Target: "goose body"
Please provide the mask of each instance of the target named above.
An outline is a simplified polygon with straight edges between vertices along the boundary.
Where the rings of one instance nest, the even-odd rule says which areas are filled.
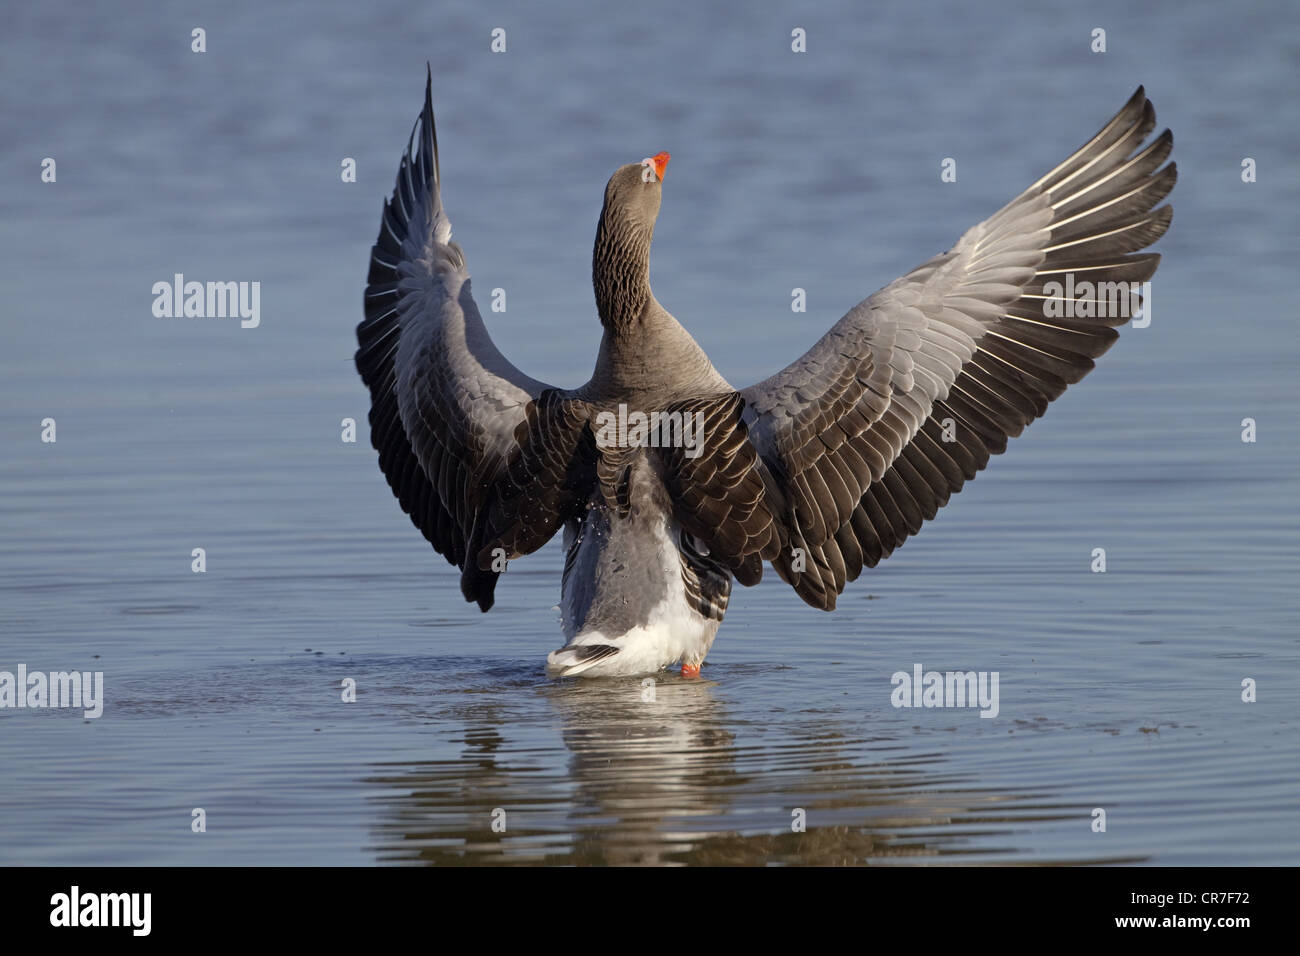
[[[678,662],[687,676],[697,676],[726,612],[733,581],[753,586],[769,563],[806,603],[830,611],[847,582],[892,553],[1071,384],[1087,373],[1140,301],[1135,295],[1117,305],[1110,284],[1133,290],[1153,274],[1160,257],[1139,252],[1167,230],[1172,207],[1158,205],[1176,181],[1169,130],[1144,145],[1155,115],[1141,88],[1090,141],[993,216],[967,231],[956,245],[857,304],[802,357],[765,381],[738,391],[721,376],[689,333],[655,298],[649,284],[649,255],[668,159],[666,152],[620,168],[608,181],[593,250],[593,289],[603,331],[591,379],[577,390],[555,389],[520,372],[494,346],[472,296],[469,272],[443,207],[429,77],[421,115],[401,163],[372,254],[356,364],[371,394],[371,439],[391,488],[417,528],[460,571],[463,596],[487,612],[507,562],[536,550],[562,531],[565,553],[560,606],[565,645],[547,656],[547,668],[560,676],[609,676],[651,673]]]

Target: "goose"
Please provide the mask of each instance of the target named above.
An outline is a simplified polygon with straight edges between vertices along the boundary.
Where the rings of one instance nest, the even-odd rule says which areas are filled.
[[[422,110],[408,140],[371,254],[355,363],[370,396],[369,432],[381,469],[403,511],[438,553],[459,569],[462,596],[487,612],[508,562],[537,550],[562,531],[561,623],[565,644],[545,659],[550,675],[600,677],[652,674],[679,663],[683,677],[698,677],[728,606],[733,581],[755,586],[768,563],[807,605],[831,612],[846,585],[899,547],[1105,353],[1142,300],[1161,257],[1141,251],[1165,234],[1173,207],[1160,204],[1177,180],[1169,129],[1148,141],[1156,115],[1142,88],[1084,145],[952,246],[853,306],[804,355],[764,381],[738,390],[726,381],[683,325],[656,299],[649,282],[649,256],[670,154],[663,152],[618,168],[607,182],[593,247],[592,284],[602,333],[591,379],[572,391],[524,375],[497,350],[473,298],[469,271],[443,206],[429,68]]]

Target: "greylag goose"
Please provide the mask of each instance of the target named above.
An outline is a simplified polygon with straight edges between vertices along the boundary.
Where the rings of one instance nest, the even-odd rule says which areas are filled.
[[[592,277],[602,336],[591,380],[575,390],[555,388],[521,373],[493,344],[471,293],[470,274],[443,207],[429,75],[421,114],[405,150],[372,252],[355,364],[371,395],[370,434],[382,470],[403,510],[438,552],[459,569],[461,594],[487,612],[507,562],[535,551],[563,529],[565,554],[560,607],[565,645],[546,658],[552,674],[599,676],[648,674],[679,662],[683,676],[697,677],[727,608],[733,580],[755,586],[768,562],[808,605],[830,611],[846,584],[893,552],[1068,387],[1086,375],[1142,301],[1135,289],[1153,275],[1160,256],[1140,252],[1167,231],[1173,208],[1159,205],[1176,181],[1169,130],[1145,144],[1156,118],[1142,88],[1081,148],[952,246],[851,308],[807,353],[765,381],[737,390],[722,377],[686,329],[655,299],[649,280],[649,255],[669,153],[619,167],[608,181],[595,236]]]

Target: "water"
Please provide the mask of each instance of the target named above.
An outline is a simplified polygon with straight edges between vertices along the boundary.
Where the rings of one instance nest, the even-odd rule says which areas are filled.
[[[1296,367],[1300,354],[1293,304],[1300,29],[1290,7],[1235,8],[1229,29],[1215,3],[1000,13],[956,3],[942,13],[836,3],[727,14],[667,1],[615,12],[595,5],[225,5],[219,10],[158,9],[145,16],[57,3],[11,9],[0,46],[5,98],[0,223],[5,305],[0,360],[0,668],[103,670],[108,700],[98,721],[67,711],[0,710],[0,863],[292,864],[566,862],[975,862],[1296,863],[1300,846]],[[1094,132],[1141,81],[1175,135],[1180,174],[1150,328],[1128,331],[1099,367],[894,557],[850,586],[833,616],[804,607],[776,577],[737,592],[701,682],[664,675],[647,703],[639,681],[552,682],[541,663],[557,644],[558,543],[512,566],[487,617],[460,601],[456,573],[425,545],[392,500],[365,437],[366,396],[350,364],[368,249],[422,90],[424,60],[432,60],[447,204],[483,302],[495,286],[508,290],[508,312],[488,316],[497,343],[531,375],[568,387],[586,379],[598,339],[587,270],[603,183],[615,166],[667,148],[673,152],[651,270],[656,291],[738,386],[762,378],[797,355],[858,299],[946,246]],[[179,272],[195,279],[261,281],[262,324],[153,318],[151,286]],[[1000,713],[892,708],[890,675],[915,665],[1000,672]],[[792,27],[808,29],[808,54],[788,53]],[[939,183],[939,160],[958,158],[958,183]],[[1109,53],[1087,52],[1096,25],[1108,29]],[[343,417],[361,422],[357,445],[339,441]],[[808,289],[808,313],[790,313],[791,288]],[[42,157],[57,159],[57,184],[38,181]],[[1240,182],[1242,156],[1258,160],[1259,182]],[[192,27],[207,29],[208,53],[189,52]],[[495,26],[507,28],[507,53],[487,52]],[[57,419],[57,444],[38,441],[44,417]],[[359,182],[340,182],[341,158],[356,159]],[[1107,549],[1107,574],[1088,570],[1095,547]],[[1239,440],[1244,417],[1257,419],[1258,442]],[[190,572],[194,547],[207,549],[207,573]],[[1241,702],[1242,679],[1258,681],[1258,702]],[[190,832],[193,809],[206,810],[207,833]],[[1106,833],[1091,831],[1093,808],[1107,810]],[[341,702],[343,679],[357,681],[357,702]]]

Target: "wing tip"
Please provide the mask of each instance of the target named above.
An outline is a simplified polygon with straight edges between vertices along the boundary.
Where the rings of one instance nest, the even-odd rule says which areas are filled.
[[[421,117],[422,130],[421,143],[421,150],[426,151],[429,158],[435,189],[440,185],[440,174],[435,121],[432,102],[432,83],[431,64],[426,60],[426,85],[424,101]]]

